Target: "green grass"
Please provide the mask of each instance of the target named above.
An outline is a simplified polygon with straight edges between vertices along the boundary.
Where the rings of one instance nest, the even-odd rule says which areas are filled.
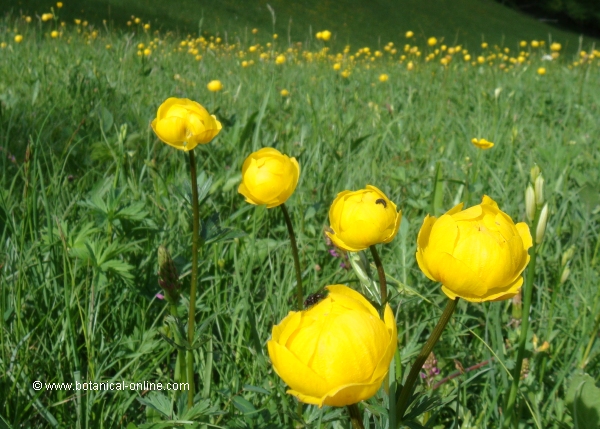
[[[330,60],[288,62],[280,67],[266,60],[244,70],[236,56],[221,49],[207,50],[200,62],[184,52],[173,52],[180,39],[163,35],[158,48],[144,61],[136,55],[136,44],[150,42],[150,35],[103,32],[89,43],[70,27],[56,41],[47,36],[48,29],[6,19],[0,22],[0,40],[9,43],[0,56],[0,184],[0,427],[124,427],[152,422],[152,411],[137,400],[153,398],[151,392],[32,391],[31,382],[118,381],[171,381],[175,350],[158,334],[168,313],[166,302],[157,299],[157,247],[163,243],[170,249],[183,276],[184,291],[189,290],[191,219],[189,172],[185,155],[158,141],[149,126],[159,104],[171,95],[199,101],[218,116],[225,128],[213,142],[198,149],[200,187],[206,190],[200,213],[205,230],[231,229],[229,238],[203,248],[197,311],[199,325],[213,315],[208,331],[212,339],[194,353],[199,399],[204,400],[198,427],[292,427],[295,404],[269,363],[265,345],[272,328],[293,308],[295,276],[282,213],[246,204],[237,192],[242,162],[250,152],[269,145],[297,158],[302,168],[298,188],[287,204],[297,233],[306,295],[336,282],[357,286],[356,276],[328,253],[322,232],[328,224],[328,207],[338,192],[374,184],[403,210],[402,230],[391,244],[379,247],[387,273],[398,281],[391,286],[391,303],[398,322],[402,370],[405,375],[440,314],[445,299],[440,289],[420,272],[414,257],[418,229],[433,203],[435,166],[441,166],[443,210],[463,200],[467,206],[479,203],[487,193],[516,221],[525,221],[524,193],[531,167],[537,162],[544,174],[550,217],[536,272],[531,331],[551,346],[548,352],[536,353],[528,340],[529,372],[522,382],[521,427],[562,428],[574,426],[564,399],[572,372],[581,365],[596,381],[600,375],[600,341],[595,341],[585,363],[584,356],[600,307],[599,270],[600,102],[598,61],[570,68],[572,57],[542,63],[536,53],[527,63],[504,72],[496,65],[472,66],[458,57],[446,68],[419,60],[415,71],[386,56],[368,65],[358,61],[347,80],[332,70]],[[453,380],[427,395],[454,399],[429,414],[428,427],[451,428],[456,418],[461,428],[498,428],[514,362],[519,329],[511,317],[511,301],[480,304],[461,303],[435,351],[442,377],[455,372],[455,359],[466,368],[495,357],[492,364]],[[304,407],[306,427],[348,427],[348,420],[343,409]],[[369,404],[365,414],[375,428],[383,427],[387,418],[378,414],[386,396],[380,392]],[[568,280],[560,286],[561,256],[571,246],[575,246]],[[497,146],[481,153],[469,143],[472,137],[485,137]],[[220,78],[226,90],[209,94],[206,82]],[[14,26],[26,37],[21,44],[12,43]],[[389,73],[389,82],[379,83],[379,73]],[[278,95],[283,87],[292,93],[288,99]],[[543,64],[548,71],[543,77],[535,72]],[[280,40],[277,50],[287,49],[288,43]],[[453,40],[454,32],[439,34]],[[32,155],[24,160],[28,144]]]
[[[232,40],[236,38],[247,39],[250,29],[257,28],[263,33],[270,34],[273,30],[286,40],[290,34],[292,40],[309,41],[317,31],[328,29],[333,32],[338,44],[364,45],[374,47],[393,41],[402,41],[404,33],[409,30],[414,31],[421,40],[429,36],[444,37],[447,44],[455,44],[457,40],[473,49],[485,40],[491,43],[515,48],[520,40],[547,39],[559,40],[571,53],[579,48],[579,34],[561,30],[504,6],[493,0],[432,0],[428,1],[410,0],[399,1],[385,0],[370,2],[354,0],[320,1],[316,0],[290,1],[278,0],[268,1],[211,0],[207,1],[189,0],[178,1],[176,8],[168,2],[156,0],[130,0],[126,2],[111,0],[89,0],[83,5],[73,1],[66,1],[61,13],[70,23],[75,18],[85,18],[100,26],[103,19],[125,29],[130,15],[140,16],[145,22],[151,22],[153,27],[165,30],[178,28],[182,32],[198,33],[199,28],[213,34],[227,35]],[[53,6],[53,2],[34,0],[19,0],[13,7],[15,13],[21,10],[27,13],[41,13]],[[267,5],[271,6],[275,14],[275,25]],[[582,42],[589,44],[596,39],[585,37]]]

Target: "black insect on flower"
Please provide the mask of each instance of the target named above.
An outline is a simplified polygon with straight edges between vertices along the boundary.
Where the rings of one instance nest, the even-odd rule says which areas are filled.
[[[387,208],[387,204],[385,200],[381,198],[375,201],[376,204],[380,204],[383,205],[384,208]]]
[[[321,293],[316,293],[309,295],[304,301],[304,305],[305,309],[307,309],[315,305],[325,298],[325,294]]]

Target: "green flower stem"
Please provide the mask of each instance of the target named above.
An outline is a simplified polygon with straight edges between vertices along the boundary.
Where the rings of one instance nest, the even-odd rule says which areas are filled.
[[[364,429],[364,427],[362,421],[362,417],[359,409],[357,404],[352,404],[347,406],[350,415],[352,426],[353,429]]]
[[[296,275],[297,286],[296,290],[297,300],[297,310],[299,311],[303,310],[303,296],[302,279],[297,245],[294,233],[293,227],[290,216],[285,204],[281,204],[280,206],[283,212],[289,235],[291,243],[295,269]]]
[[[596,318],[595,325],[592,331],[592,335],[591,336],[580,363],[579,368],[584,369],[588,362],[588,358],[600,329],[600,312]]]
[[[537,249],[537,245],[534,233],[533,244],[529,251],[530,257],[525,283],[523,287],[523,292],[524,298],[522,310],[521,329],[518,345],[517,357],[514,369],[512,382],[505,408],[504,415],[505,416],[502,427],[504,429],[509,429],[514,418],[514,411],[521,375],[522,363],[524,358],[526,341],[529,328],[529,316],[532,299],[533,289],[533,283],[535,275]],[[536,231],[539,218],[540,210],[537,211],[531,231]]]
[[[189,311],[188,328],[188,341],[191,346],[195,336],[195,315],[197,282],[198,250],[199,242],[199,217],[198,194],[196,163],[194,152],[190,149],[189,154],[192,194],[193,222],[192,249],[192,261]],[[194,386],[193,355],[191,350],[187,350],[187,382],[189,383],[188,398],[188,408],[192,408],[195,389]]]
[[[381,305],[379,310],[381,319],[384,320],[385,307],[387,302],[387,286],[385,274],[383,266],[377,250],[376,249],[375,245],[371,245],[370,250],[376,266],[378,274],[380,287]]]
[[[438,322],[427,341],[422,348],[408,375],[400,394],[396,405],[397,415],[397,422],[401,422],[408,407],[410,397],[412,393],[415,382],[417,380],[419,373],[428,357],[436,344],[450,319],[457,305],[459,298],[454,299],[456,300],[448,299],[446,306]]]
[[[178,349],[177,352],[176,370],[175,373],[176,374],[175,379],[176,382],[186,382],[186,360],[185,351]],[[176,319],[178,319],[178,314],[177,305],[174,303],[170,303],[170,314]],[[175,343],[179,346],[181,346],[180,341],[177,335],[174,336]]]

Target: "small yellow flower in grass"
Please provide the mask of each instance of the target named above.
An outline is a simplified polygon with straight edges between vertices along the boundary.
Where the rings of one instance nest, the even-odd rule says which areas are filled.
[[[61,2],[57,2],[56,5],[58,9],[59,7],[59,9],[63,7],[63,3]]]
[[[275,62],[277,65],[281,65],[285,63],[286,61],[286,56],[281,54],[276,57]]]
[[[330,31],[326,30],[323,31],[316,34],[320,34],[320,37],[317,36],[318,39],[325,41],[329,41],[331,38],[332,34]]]
[[[252,34],[256,34],[258,33],[258,29],[257,28],[253,28],[252,30]]]
[[[484,42],[481,44],[482,49],[487,49],[488,47],[488,43]]]
[[[222,90],[224,88],[223,87],[222,83],[218,80],[211,80],[207,85],[207,89],[212,92],[217,92]]]
[[[109,44],[108,44],[104,47],[108,50],[109,50],[113,47]]]
[[[341,64],[339,63],[335,63],[333,66],[333,70],[338,71],[341,69]]]
[[[136,24],[140,24],[141,23],[141,19],[138,17],[137,16],[134,20],[134,21]]]
[[[214,115],[210,115],[206,109],[197,102],[187,99],[182,99],[171,97],[166,100],[158,109],[156,118],[152,121],[151,126],[158,137],[163,142],[181,150],[187,151],[191,150],[199,144],[205,144],[210,142],[220,131],[222,127],[221,124]]]
[[[431,37],[427,40],[427,44],[430,46],[435,46],[437,43],[437,38],[433,37]]]
[[[26,16],[25,19],[25,20],[27,23],[31,23],[32,19],[30,16]]]
[[[365,189],[354,191],[345,191],[338,193],[331,206],[329,212],[330,227],[333,232],[326,232],[327,235],[337,247],[348,251],[355,252],[365,249],[374,244],[392,242],[398,231],[402,216],[401,211],[396,212],[396,206],[384,193],[374,186],[368,184]]]
[[[80,25],[81,24],[81,20],[79,19],[74,19],[74,23],[77,25]]]
[[[464,55],[464,57],[463,57],[465,61],[469,62],[471,59],[471,55],[467,54],[468,55]]]
[[[283,89],[280,91],[280,95],[283,97],[288,97],[290,94],[288,90],[287,89]]]
[[[349,70],[344,70],[340,75],[344,78],[349,78],[349,77],[351,73]]]
[[[151,26],[149,23],[145,23],[147,24],[144,24],[143,28],[145,29],[143,30],[148,30],[152,27]]]
[[[532,40],[531,43],[531,47],[536,48],[537,48],[541,45],[540,44],[537,40]]]
[[[551,51],[556,52],[560,51],[562,47],[563,46],[559,43],[555,42],[550,45],[550,47]]]
[[[249,65],[248,61],[245,61],[245,60],[241,62],[241,66],[244,68],[248,67]]]
[[[151,49],[147,48],[145,50],[144,48],[143,54],[144,52],[144,56],[148,56],[151,55],[152,52]]]
[[[7,47],[7,43],[5,42],[1,42],[0,45],[0,49],[3,49]]]
[[[409,61],[407,65],[407,70],[410,71],[414,70],[414,63],[411,61]]]
[[[382,82],[387,82],[389,80],[389,76],[386,74],[381,74],[379,77],[379,81]]]
[[[290,388],[287,392],[302,402],[319,406],[344,406],[357,403],[375,395],[388,373],[389,366],[397,347],[397,327],[391,307],[386,304],[383,321],[379,316],[376,309],[359,293],[343,285],[331,285],[326,288],[330,293],[319,302],[306,310],[297,312],[291,311],[279,324],[274,326],[271,338],[267,344],[269,356],[275,371]]]
[[[427,215],[418,234],[416,258],[420,268],[429,279],[442,283],[442,291],[451,299],[462,298],[472,302],[495,301],[508,299],[517,294],[523,282],[522,273],[529,261],[528,249],[532,246],[532,237],[527,224],[523,222],[515,224],[509,216],[500,210],[496,202],[484,195],[481,204],[462,211],[463,203],[457,205],[439,218]]]
[[[520,42],[519,45],[521,47],[526,47],[527,45],[527,41],[524,41],[524,40]]]
[[[546,69],[543,67],[541,67],[537,69],[537,74],[540,75],[545,75],[546,73]]]
[[[59,32],[55,30],[50,33],[50,34],[52,38],[57,38],[59,36]]]
[[[18,34],[14,38],[15,43],[21,43],[23,39],[23,36]]]
[[[483,138],[480,139],[474,138],[471,141],[473,145],[480,149],[486,150],[492,148],[495,144]]]
[[[277,39],[278,38],[278,34],[273,34],[273,39]]]
[[[41,15],[41,20],[45,22],[50,20],[53,19],[53,14],[51,13],[45,13]]]
[[[412,38],[414,36],[414,32],[412,31],[408,31],[405,33],[405,37],[408,38]]]
[[[242,168],[242,182],[237,191],[246,198],[246,202],[256,205],[265,205],[269,208],[276,207],[286,202],[293,193],[298,183],[300,168],[296,159],[285,155],[273,148],[265,147],[249,155],[244,162]]]

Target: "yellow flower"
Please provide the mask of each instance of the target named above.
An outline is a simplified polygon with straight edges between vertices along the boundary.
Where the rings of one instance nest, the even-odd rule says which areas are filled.
[[[26,16],[25,19],[25,20],[27,23],[31,23],[32,19],[30,16]]]
[[[256,205],[266,205],[269,209],[285,203],[295,190],[299,178],[300,168],[296,159],[285,155],[273,148],[265,147],[249,155],[244,162],[242,168],[242,182],[237,191],[246,198],[246,202]]]
[[[277,39],[278,38],[278,34],[273,34],[273,39]]]
[[[52,38],[57,38],[59,35],[58,31],[55,30],[50,33],[50,34]]]
[[[286,59],[285,55],[280,54],[280,55],[277,56],[275,62],[277,65],[281,65],[285,63]]]
[[[379,77],[379,81],[381,82],[385,82],[388,81],[389,77],[387,74],[381,74]]]
[[[59,7],[59,9],[63,7],[63,3],[61,2],[57,2],[56,5],[58,9]]]
[[[51,13],[43,13],[41,17],[42,21],[46,22],[47,21],[51,20],[53,18],[53,14]]]
[[[333,69],[336,71],[339,71],[341,69],[341,65],[340,63],[336,63],[333,65]]]
[[[320,302],[306,310],[298,312],[291,311],[279,324],[273,327],[272,338],[267,342],[268,351],[274,370],[290,388],[287,392],[302,402],[319,406],[344,406],[357,403],[375,395],[386,376],[397,346],[397,328],[391,308],[386,304],[383,322],[379,316],[376,309],[359,293],[343,285],[327,286],[329,294]]]
[[[526,47],[527,45],[527,41],[524,41],[524,40],[520,42],[519,46],[522,47]]]
[[[74,21],[76,25],[80,25],[81,24],[81,20],[79,19],[74,19]]]
[[[0,48],[3,49],[7,47],[7,43],[5,42],[1,42],[0,44]]]
[[[531,41],[531,45],[533,48],[537,48],[541,45],[540,44],[538,41],[534,40]]]
[[[537,73],[540,75],[545,75],[546,73],[546,69],[543,67],[541,67],[537,69]]]
[[[368,184],[366,189],[355,191],[345,191],[338,193],[330,208],[329,213],[330,226],[333,232],[326,232],[327,235],[337,247],[349,251],[356,252],[378,243],[389,243],[397,234],[402,216],[401,211],[396,212],[396,205],[388,199],[384,193],[374,186]]]
[[[146,30],[148,30],[152,27],[151,26],[149,23],[145,23],[147,24],[144,24],[143,28]]]
[[[258,29],[254,28],[252,30],[252,34],[257,34],[258,33]]]
[[[480,149],[484,150],[492,148],[495,144],[483,138],[480,139],[474,138],[471,141],[473,145]]]
[[[282,89],[280,93],[281,96],[284,97],[288,97],[290,94],[288,90],[286,89]]]
[[[21,35],[16,35],[14,38],[15,43],[21,43],[23,39],[23,36]]]
[[[561,50],[562,46],[560,43],[555,42],[550,45],[551,52],[552,51],[557,52]]]
[[[171,97],[166,100],[158,109],[157,116],[151,123],[152,128],[160,140],[178,149],[186,151],[191,150],[199,144],[204,144],[208,143],[218,134],[222,127],[221,124],[214,115],[210,115],[206,109],[197,102],[187,99],[182,99]]]
[[[418,235],[416,258],[420,268],[430,280],[442,282],[442,291],[451,299],[462,298],[469,301],[476,302],[505,300],[517,294],[523,282],[522,273],[529,261],[528,249],[532,246],[532,238],[527,224],[522,222],[515,225],[511,218],[499,209],[497,203],[488,196],[484,196],[481,204],[462,211],[463,203],[457,205],[439,218],[427,215]]]
[[[409,61],[407,65],[407,70],[412,71],[414,68],[414,63],[411,61]]]
[[[482,49],[486,49],[488,47],[488,43],[484,42],[481,44]]]
[[[332,35],[330,31],[326,30],[320,32],[321,37],[319,38],[324,41],[329,41]]]
[[[341,74],[342,77],[344,78],[348,78],[350,76],[351,72],[348,70],[344,70]]]
[[[211,80],[207,85],[207,89],[212,92],[217,92],[222,90],[224,88],[223,87],[222,83],[218,80]]]
[[[143,51],[144,55],[144,56],[148,56],[152,53],[151,49],[147,48]]]
[[[405,37],[408,38],[412,38],[414,36],[414,32],[412,31],[408,31],[405,33]]]
[[[434,37],[430,37],[427,42],[429,46],[435,46],[437,43],[437,39]]]

